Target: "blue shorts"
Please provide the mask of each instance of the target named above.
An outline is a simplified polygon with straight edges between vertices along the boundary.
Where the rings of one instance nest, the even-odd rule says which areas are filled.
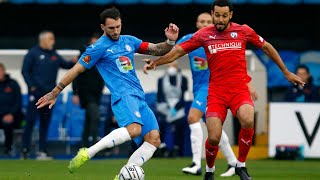
[[[118,100],[112,104],[112,109],[115,117],[119,126],[121,127],[125,127],[133,123],[138,123],[142,125],[142,131],[140,135],[138,137],[134,138],[135,143],[138,145],[144,140],[144,136],[152,130],[158,130],[159,132],[159,127],[155,116],[153,112],[149,107],[145,101],[145,100],[140,98],[140,97],[132,95],[127,95]]]
[[[203,91],[199,91],[194,94],[194,99],[192,103],[191,108],[195,108],[201,111],[205,114],[206,110],[207,102],[208,91],[206,90],[201,90]]]

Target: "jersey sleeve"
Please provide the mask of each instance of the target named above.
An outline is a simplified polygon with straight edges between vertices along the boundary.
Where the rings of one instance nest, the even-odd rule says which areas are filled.
[[[202,46],[202,41],[200,39],[200,33],[198,32],[196,33],[188,40],[179,44],[182,49],[186,52],[188,53],[194,51],[196,49],[197,49]]]
[[[245,30],[247,37],[247,41],[251,44],[257,47],[257,48],[261,48],[264,45],[265,41],[262,37],[257,34],[252,28],[247,25],[243,25],[243,26],[245,29]]]
[[[128,35],[129,39],[130,37],[130,41],[131,41],[134,48],[134,52],[138,52],[141,45],[142,43],[143,45],[143,41],[140,39],[136,37]]]
[[[94,44],[87,47],[86,50],[81,56],[78,61],[78,62],[86,68],[88,69],[92,68],[103,55],[105,48],[102,47],[98,45]]]
[[[191,35],[186,35],[184,36],[176,42],[176,44],[180,44],[188,40],[189,38],[190,40]]]

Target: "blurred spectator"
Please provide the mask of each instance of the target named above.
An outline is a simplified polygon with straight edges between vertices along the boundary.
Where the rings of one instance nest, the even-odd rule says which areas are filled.
[[[0,105],[0,128],[4,130],[5,138],[5,148],[4,152],[7,156],[8,155],[12,154],[13,134],[13,130],[19,126],[21,119],[21,101],[22,103],[20,87],[17,82],[13,79],[12,80],[8,74],[6,74],[5,66],[1,63],[0,64],[0,100],[1,98]]]
[[[172,63],[168,64],[168,67],[164,76],[158,79],[157,104],[157,109],[159,113],[159,122],[161,133],[161,143],[160,148],[166,148],[166,144],[162,144],[165,142],[164,139],[165,130],[169,128],[166,127],[170,126],[171,132],[170,132],[173,136],[173,142],[174,146],[173,149],[169,149],[171,157],[176,155],[181,156],[183,155],[183,142],[184,136],[182,125],[186,115],[185,112],[185,104],[184,95],[188,88],[188,81],[186,77],[182,74],[176,62]]]
[[[305,86],[303,86],[299,84],[290,86],[287,92],[286,97],[286,101],[291,102],[318,102],[320,101],[319,96],[319,88],[314,85],[312,76],[310,74],[309,69],[305,64],[304,66],[303,64],[298,66],[295,73],[298,76],[302,79],[302,81],[306,82]]]
[[[67,61],[60,56],[54,48],[55,40],[54,33],[46,30],[47,31],[42,31],[39,35],[39,43],[30,49],[24,58],[22,70],[22,74],[26,83],[28,87],[29,99],[27,110],[26,119],[26,125],[24,129],[22,151],[22,155],[24,159],[28,158],[29,152],[29,148],[31,141],[31,136],[33,131],[33,127],[36,121],[38,112],[40,116],[39,139],[39,150],[38,154],[37,159],[41,160],[52,159],[48,154],[47,149],[47,136],[48,128],[50,123],[51,115],[52,110],[48,108],[48,106],[38,109],[37,109],[35,105],[38,99],[47,93],[51,91],[56,85],[56,80],[59,67],[63,68],[68,69],[72,68],[77,59],[75,58],[71,61]]]
[[[84,127],[82,137],[82,146],[87,147],[92,145],[97,142],[98,130],[100,115],[99,109],[101,96],[102,96],[102,92],[104,87],[104,81],[98,71],[95,66],[81,74],[74,80],[72,84],[73,92],[74,96],[73,97],[73,103],[78,105],[80,101],[81,108],[85,109],[86,115]],[[80,48],[81,55],[85,51],[86,47],[95,43],[101,36],[97,33],[93,33],[88,41],[81,50]]]

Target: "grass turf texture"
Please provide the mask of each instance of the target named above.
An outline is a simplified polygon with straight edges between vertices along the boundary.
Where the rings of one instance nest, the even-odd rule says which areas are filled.
[[[0,180],[23,180],[27,179],[38,180],[63,180],[67,179],[74,180],[112,180],[126,162],[126,159],[111,159],[109,160],[92,160],[90,161],[73,174],[70,174],[67,169],[68,161],[62,160],[45,161],[25,160],[0,160]],[[262,160],[249,160],[247,163],[248,170],[253,179],[266,180],[273,180],[277,179],[286,180],[319,180],[320,178],[320,160],[290,161]],[[202,176],[185,175],[180,171],[183,167],[190,163],[191,159],[189,158],[161,159],[153,158],[144,165],[143,168],[146,174],[146,180],[197,180],[202,179]],[[218,176],[227,168],[226,160],[216,160],[216,172],[215,179],[237,180],[240,178],[236,176],[229,178],[222,178]],[[203,168],[205,163],[203,160]]]

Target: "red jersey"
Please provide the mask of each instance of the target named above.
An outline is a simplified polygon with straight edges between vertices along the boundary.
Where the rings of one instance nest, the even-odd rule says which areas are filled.
[[[241,84],[250,82],[251,78],[247,75],[246,58],[245,52],[246,48],[246,43],[248,42],[258,48],[262,47],[265,41],[262,37],[257,34],[253,29],[246,25],[240,25],[236,23],[230,23],[230,27],[222,32],[217,31],[214,25],[208,26],[199,30],[193,35],[191,39],[180,44],[183,50],[188,53],[200,47],[203,47],[207,56],[208,66],[210,70],[210,83],[209,87],[213,85],[224,85]]]

